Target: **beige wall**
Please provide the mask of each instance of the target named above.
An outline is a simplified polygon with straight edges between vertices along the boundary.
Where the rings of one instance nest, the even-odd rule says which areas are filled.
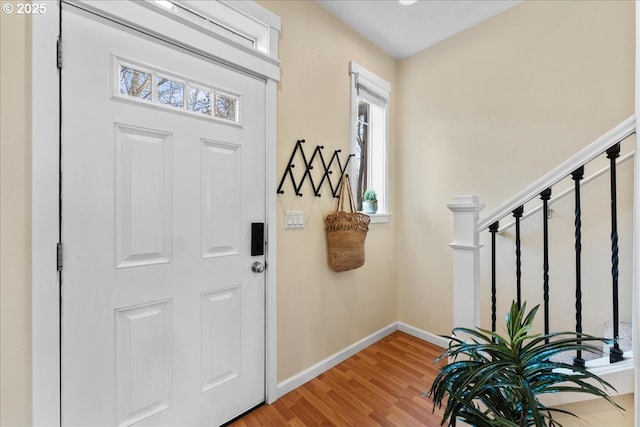
[[[452,326],[452,261],[448,247],[452,231],[451,214],[446,206],[456,194],[480,195],[486,213],[634,112],[634,4],[630,1],[548,2],[532,1],[524,3],[399,63],[398,74],[398,165],[397,243],[399,320],[434,333],[448,333]]]
[[[397,317],[395,281],[395,216],[386,224],[372,224],[366,240],[366,264],[358,270],[336,273],[328,268],[323,218],[336,207],[325,187],[320,198],[313,197],[308,181],[302,189],[303,197],[295,197],[289,180],[284,187],[285,194],[278,196],[278,341],[278,381],[284,380],[395,321]],[[266,1],[260,3],[281,17],[280,56],[282,73],[278,93],[278,181],[281,176],[298,139],[306,139],[305,149],[308,158],[317,145],[325,145],[324,154],[327,162],[334,149],[341,149],[343,156],[350,152],[350,106],[348,63],[353,60],[391,83],[390,128],[391,194],[395,195],[396,97],[396,64],[394,60],[353,32],[314,2]],[[304,211],[306,224],[302,230],[284,230],[282,221],[285,210]],[[296,172],[301,173],[299,161]]]
[[[0,13],[0,93],[0,203],[0,393],[0,426],[27,425],[31,423],[31,223],[31,131],[30,113],[31,103],[30,80],[31,71],[30,48],[31,21],[26,15],[19,16]]]
[[[558,414],[553,417],[565,427],[630,427],[634,425],[634,412],[633,403],[634,397],[632,393],[620,396],[616,396],[614,399],[618,405],[622,406],[626,410],[620,411],[614,407],[609,403],[602,399],[585,401],[572,404],[559,406],[558,409],[565,410],[580,416],[581,420],[565,414]]]

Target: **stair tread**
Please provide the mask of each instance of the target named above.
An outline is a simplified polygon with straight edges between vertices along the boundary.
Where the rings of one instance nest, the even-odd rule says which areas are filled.
[[[623,352],[630,351],[632,350],[632,326],[630,322],[619,322],[619,346]],[[582,352],[582,358],[587,361],[604,357],[608,357],[610,345],[603,343],[601,353]],[[573,364],[573,359],[576,355],[576,351],[568,351],[566,352],[560,353],[552,358],[553,361],[562,363]],[[613,321],[606,321],[603,326],[603,337],[608,338],[612,338],[613,334],[612,327]]]

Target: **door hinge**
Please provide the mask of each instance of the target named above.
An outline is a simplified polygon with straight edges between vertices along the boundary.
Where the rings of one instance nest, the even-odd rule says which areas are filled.
[[[61,242],[57,243],[57,271],[62,271],[63,267],[63,246]]]
[[[59,37],[57,40],[57,68],[61,70],[62,68],[62,39]]]

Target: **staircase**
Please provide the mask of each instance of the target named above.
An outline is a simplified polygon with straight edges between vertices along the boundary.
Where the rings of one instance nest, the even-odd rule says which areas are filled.
[[[456,196],[448,206],[453,213],[453,271],[454,327],[479,327],[500,332],[504,329],[504,316],[512,300],[526,302],[529,307],[540,304],[539,317],[536,321],[537,332],[573,331],[613,339],[612,345],[605,345],[601,355],[583,354],[565,354],[566,362],[585,365],[613,384],[620,394],[634,392],[634,371],[633,334],[638,330],[636,298],[639,278],[638,253],[640,240],[638,226],[639,162],[635,153],[639,145],[635,138],[636,117],[630,117],[486,215],[480,218],[483,207],[478,196]]]

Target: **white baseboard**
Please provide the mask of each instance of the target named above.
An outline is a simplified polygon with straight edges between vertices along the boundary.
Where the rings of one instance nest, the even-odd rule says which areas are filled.
[[[367,347],[398,330],[443,348],[448,348],[448,340],[432,333],[422,330],[401,322],[394,322],[357,342],[334,354],[293,376],[277,384],[276,391],[276,399],[301,386],[311,380]]]
[[[360,351],[399,329],[396,321],[357,342],[334,354],[293,376],[277,384],[277,393],[278,398],[301,386]]]
[[[449,340],[440,336],[434,334],[430,332],[419,329],[409,325],[402,322],[398,322],[398,330],[438,346],[446,349],[449,344]]]
[[[379,330],[297,374],[277,384],[276,391],[276,399],[294,390],[367,347],[398,330],[445,349],[450,344],[448,339],[420,329],[401,322],[395,322]],[[602,368],[595,368],[596,370],[602,369],[596,373],[615,386],[618,394],[633,393],[633,363],[631,354],[624,354],[628,361]],[[582,394],[568,393],[562,393],[562,399],[554,395],[550,397],[544,396],[545,404],[552,406],[586,399]]]

